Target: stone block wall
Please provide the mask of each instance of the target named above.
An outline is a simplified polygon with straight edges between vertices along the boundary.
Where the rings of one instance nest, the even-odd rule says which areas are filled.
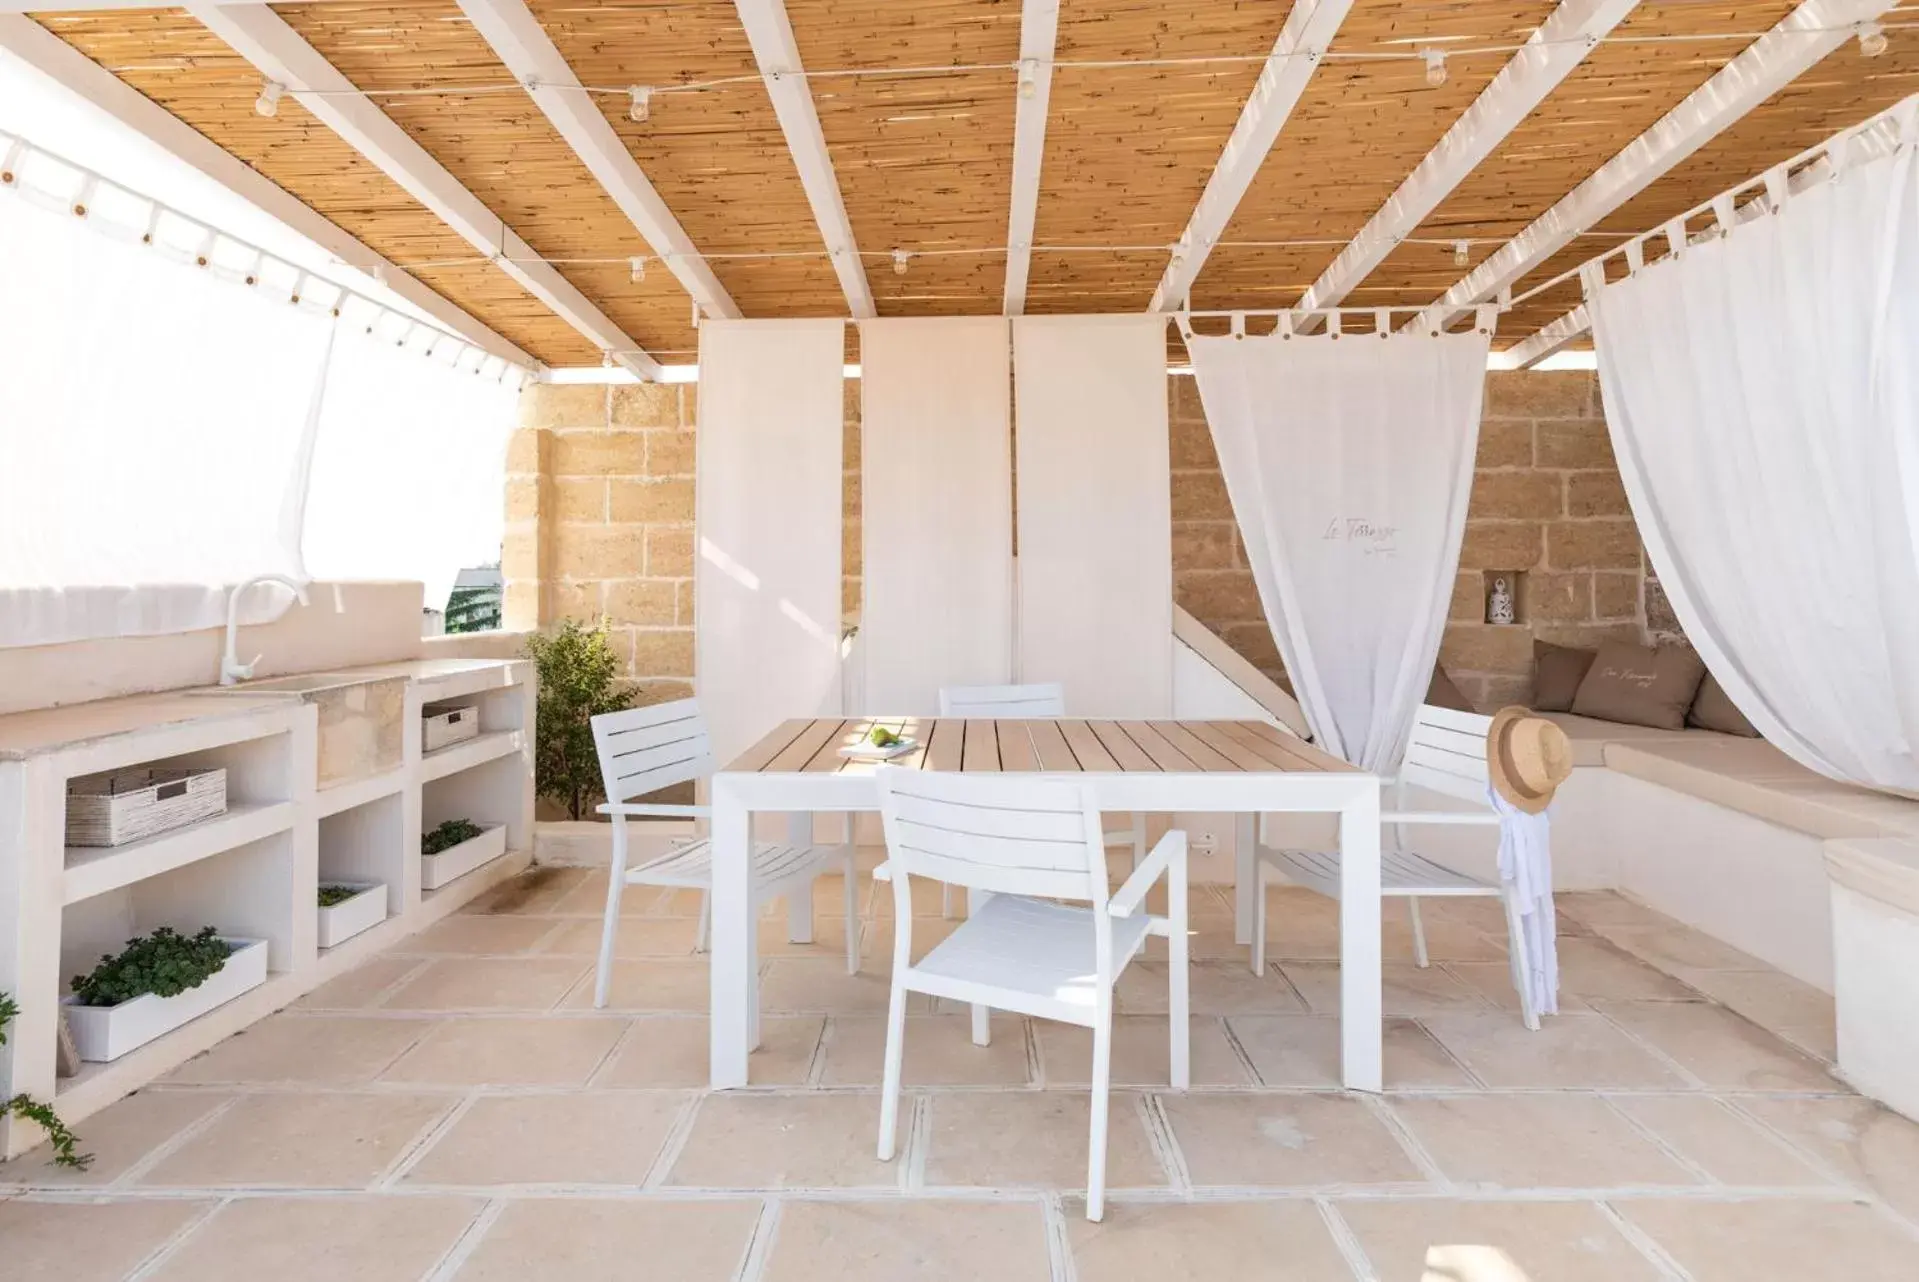
[[[510,451],[505,559],[507,628],[533,628],[563,617],[605,619],[646,698],[673,698],[690,691],[693,666],[694,387],[530,385]],[[1533,637],[1589,647],[1607,639],[1682,639],[1663,596],[1648,575],[1612,454],[1592,372],[1490,374],[1469,517],[1441,662],[1482,710],[1530,697]],[[1172,554],[1176,600],[1248,660],[1283,684],[1285,679],[1236,527],[1193,378],[1170,378]],[[861,570],[859,384],[845,384],[843,606],[849,618],[858,616]],[[1523,572],[1517,625],[1485,624],[1484,595],[1487,572]]]

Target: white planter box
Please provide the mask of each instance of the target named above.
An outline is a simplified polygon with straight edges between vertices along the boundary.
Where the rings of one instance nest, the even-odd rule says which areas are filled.
[[[437,702],[424,705],[422,709],[422,752],[432,752],[456,742],[478,737],[480,716],[478,706],[471,703]]]
[[[332,906],[317,908],[317,943],[320,948],[330,948],[386,920],[388,899],[386,885],[346,882],[327,882],[322,885],[360,887],[359,893]]]
[[[433,890],[445,885],[505,853],[506,830],[504,824],[484,827],[479,835],[437,854],[421,856],[423,890]]]
[[[71,1033],[82,1061],[102,1063],[117,1059],[258,986],[267,980],[268,944],[263,940],[227,939],[234,949],[223,968],[197,987],[171,997],[147,994],[111,1007],[85,1007],[70,997],[63,1000]]]

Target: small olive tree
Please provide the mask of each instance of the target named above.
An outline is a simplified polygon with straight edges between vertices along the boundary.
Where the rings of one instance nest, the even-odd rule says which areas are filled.
[[[537,667],[536,789],[540,795],[566,805],[574,821],[586,816],[603,793],[590,720],[595,716],[631,707],[635,690],[618,679],[620,665],[603,628],[565,619],[551,634],[531,636],[525,650]]]

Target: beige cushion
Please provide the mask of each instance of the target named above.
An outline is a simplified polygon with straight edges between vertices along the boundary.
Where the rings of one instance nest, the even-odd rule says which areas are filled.
[[[1570,710],[1579,715],[1673,730],[1682,729],[1705,672],[1703,663],[1689,648],[1678,646],[1651,647],[1614,641],[1602,647],[1579,687]]]
[[[1703,730],[1673,730],[1633,725],[1584,717],[1569,713],[1548,712],[1541,715],[1561,728],[1570,740],[1575,767],[1601,767],[1605,766],[1604,749],[1610,743],[1644,743],[1683,742],[1691,738],[1708,736],[1719,737]]]
[[[1707,671],[1686,718],[1686,724],[1692,727],[1750,738],[1760,738],[1759,732],[1732,701],[1715,677]]]
[[[1431,706],[1471,713],[1477,712],[1442,667],[1435,666],[1424,702]]]
[[[1662,741],[1612,742],[1603,749],[1604,762],[1609,768],[1818,838],[1889,837],[1919,838],[1919,802],[1829,780],[1800,765],[1766,742],[1704,732],[1692,732]]]
[[[1535,687],[1532,708],[1539,713],[1570,711],[1577,691],[1596,657],[1596,651],[1559,646],[1536,639],[1533,644],[1535,668]]]

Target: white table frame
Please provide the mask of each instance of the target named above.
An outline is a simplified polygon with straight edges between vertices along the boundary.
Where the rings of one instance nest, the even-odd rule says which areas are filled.
[[[1093,787],[1100,810],[1118,812],[1224,812],[1236,814],[1237,935],[1249,944],[1256,879],[1252,874],[1257,815],[1272,812],[1338,813],[1340,820],[1341,1075],[1346,1088],[1377,1093],[1382,1087],[1382,1014],[1379,777],[1361,772],[1038,772],[1046,777]],[[711,779],[712,831],[710,1082],[715,1090],[748,1086],[748,1057],[759,1042],[758,971],[747,854],[754,813],[788,813],[792,841],[812,842],[812,814],[878,811],[877,789],[870,773],[823,773],[722,770]]]

